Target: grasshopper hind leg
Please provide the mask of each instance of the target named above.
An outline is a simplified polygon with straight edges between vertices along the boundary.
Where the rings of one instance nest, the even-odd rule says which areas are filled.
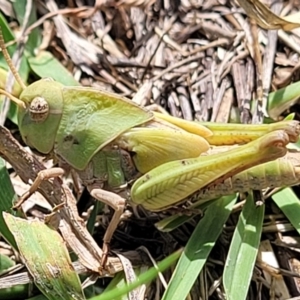
[[[126,205],[126,200],[120,196],[112,192],[104,190],[99,186],[95,185],[91,185],[86,187],[87,188],[91,196],[100,201],[108,205],[114,209],[114,214],[105,233],[103,240],[103,255],[101,261],[101,267],[105,267],[108,255],[109,249],[109,245],[113,235],[118,225],[122,215],[124,211],[125,203]]]

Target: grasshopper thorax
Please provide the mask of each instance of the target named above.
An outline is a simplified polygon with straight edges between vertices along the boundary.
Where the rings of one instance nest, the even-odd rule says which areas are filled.
[[[25,143],[29,146],[44,154],[48,154],[53,150],[63,110],[63,102],[62,89],[63,85],[48,78],[42,79],[30,85],[24,89],[20,96],[20,100],[24,103],[24,107],[18,105],[18,122],[21,135]]]

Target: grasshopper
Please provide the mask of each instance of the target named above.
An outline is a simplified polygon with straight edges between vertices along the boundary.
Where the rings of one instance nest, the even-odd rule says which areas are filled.
[[[3,37],[0,32],[0,45],[10,68],[23,90],[18,98],[1,89],[0,93],[9,97],[18,107],[18,124],[21,135],[25,143],[30,147],[45,155],[52,154],[59,163],[66,164],[76,171],[92,196],[113,208],[115,212],[103,238],[103,255],[101,264],[105,265],[110,241],[122,214],[127,200],[134,204],[139,204],[152,211],[161,211],[177,205],[198,195],[206,188],[247,169],[274,160],[285,155],[287,151],[286,146],[289,142],[296,142],[299,134],[299,125],[297,121],[284,121],[268,125],[234,125],[190,122],[177,118],[153,112],[138,106],[129,100],[113,93],[86,87],[67,87],[48,78],[42,79],[27,86],[23,83],[13,65],[5,47]],[[63,175],[64,170],[59,167],[40,172],[28,192],[23,195],[15,207],[19,207],[21,203],[37,190],[41,181],[53,177]],[[245,144],[232,150],[213,155],[200,156],[213,145],[225,144]],[[127,196],[128,187],[132,188]]]

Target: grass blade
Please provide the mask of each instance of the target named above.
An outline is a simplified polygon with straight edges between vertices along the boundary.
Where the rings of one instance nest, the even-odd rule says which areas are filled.
[[[79,84],[68,70],[49,52],[45,51],[42,51],[35,57],[32,56],[28,58],[28,62],[31,68],[38,76],[42,78],[46,77],[50,77],[59,82],[65,85],[70,86],[78,86]]]
[[[12,209],[13,203],[16,197],[10,178],[5,165],[5,161],[1,158],[0,159],[0,180],[1,184],[0,193],[0,233],[10,245],[16,249],[17,249],[17,246],[14,238],[7,226],[5,222],[3,217],[2,212],[7,212],[14,213]]]
[[[231,300],[241,300],[246,299],[248,293],[248,289],[252,277],[252,273],[256,259],[261,236],[264,214],[264,205],[258,207],[255,205],[253,197],[249,196],[243,209],[240,215],[238,223],[233,236],[226,262],[226,264],[223,276],[223,282],[227,298]]]
[[[268,112],[270,117],[275,119],[276,118],[284,111],[292,105],[298,100],[300,91],[300,82],[298,81],[276,91],[269,94],[268,99]]]
[[[299,199],[296,195],[291,188],[286,188],[273,195],[272,198],[273,200],[282,211],[289,220],[296,230],[300,233],[300,204]]]
[[[233,206],[237,198],[231,195],[232,196],[225,196],[216,201],[209,206],[203,218],[198,224],[193,233],[177,265],[167,289],[162,299],[165,300],[181,300],[186,298],[197,277],[202,269],[214,245],[222,230],[222,229],[230,214]]]
[[[73,268],[65,243],[57,231],[53,230],[43,223],[37,220],[26,220],[12,216],[11,214],[4,213],[4,218],[6,223],[13,234],[16,240],[21,257],[28,270],[33,277],[35,284],[46,297],[51,300],[56,300],[61,299],[68,300],[80,300],[85,299],[83,293],[78,275]]]
[[[115,289],[92,298],[89,300],[108,300],[117,299],[123,295],[134,289],[143,284],[149,283],[150,282],[157,277],[158,273],[164,271],[168,268],[173,264],[174,264],[179,257],[181,253],[181,250],[178,250],[157,264],[157,268],[153,267],[138,277],[138,280],[125,286],[121,288],[115,288]]]

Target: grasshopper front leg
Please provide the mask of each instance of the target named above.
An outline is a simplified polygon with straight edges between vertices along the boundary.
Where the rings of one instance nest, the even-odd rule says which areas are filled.
[[[63,175],[64,174],[64,170],[63,169],[58,167],[59,168],[56,168],[46,169],[39,172],[38,175],[31,186],[30,187],[28,191],[23,194],[20,198],[17,203],[14,204],[13,208],[16,209],[20,208],[21,205],[33,194],[37,191],[42,181],[51,179],[52,178],[59,177]]]
[[[167,209],[168,207],[176,205],[183,201],[198,190],[216,181],[221,181],[242,171],[259,164],[274,160],[285,155],[288,150],[284,147],[290,142],[289,135],[283,131],[275,131],[249,143],[226,152],[214,155],[170,162],[156,168],[144,175],[135,182],[131,190],[132,201],[136,204],[140,204],[150,211],[157,211]]]

